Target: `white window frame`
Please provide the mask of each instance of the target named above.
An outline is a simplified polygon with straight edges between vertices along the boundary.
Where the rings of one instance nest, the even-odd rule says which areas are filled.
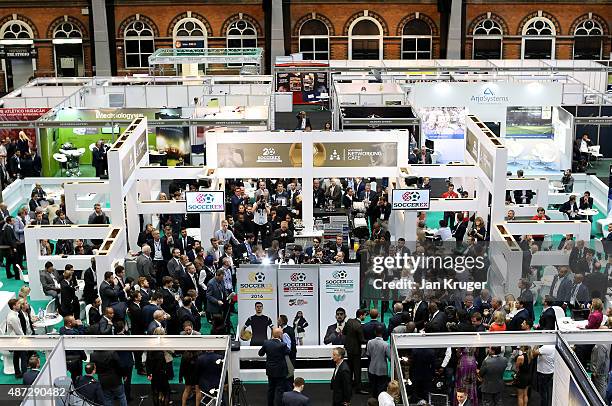
[[[503,37],[504,35],[502,26],[494,20],[490,18],[486,18],[478,23],[474,28],[472,33],[473,37],[472,40],[472,59],[476,58],[475,57],[475,44],[476,40],[500,40],[500,59],[503,59]],[[476,30],[478,30],[482,24],[487,21],[491,21],[495,26],[488,30],[495,28],[499,29],[501,34],[476,34]],[[483,29],[487,30],[486,28],[482,27]]]
[[[84,65],[84,53],[83,49],[82,44],[83,33],[77,25],[69,21],[64,21],[54,29],[52,42],[53,44],[53,51],[54,63],[55,77],[58,77],[58,70],[57,51],[56,47],[62,43],[77,43],[81,44],[81,57]],[[74,28],[70,32],[66,32],[63,28],[63,25],[67,23],[69,24]],[[72,32],[78,32],[79,36],[77,37],[71,37],[68,35]],[[61,32],[66,34],[66,36],[57,37],[57,34]],[[78,76],[79,74],[78,69],[76,69]]]
[[[257,29],[254,24],[243,18],[240,18],[230,23],[226,31],[226,48],[230,48],[229,43],[230,40],[240,40],[240,49],[247,48],[251,47],[245,47],[243,41],[247,39],[255,40],[255,47],[256,49],[258,40],[257,33]],[[236,24],[241,21],[246,23],[248,28],[252,29],[256,34],[250,34],[230,35],[229,32],[233,27]],[[227,66],[230,67],[238,67],[250,64],[238,63],[228,63]]]
[[[574,32],[574,40],[572,48],[572,58],[575,59],[575,49],[576,43],[575,39],[578,37],[582,38],[589,37],[597,38],[600,43],[599,58],[597,59],[602,59],[603,53],[603,45],[604,33],[603,28],[600,23],[595,20],[591,18],[589,18],[580,22],[576,28]],[[586,21],[592,21],[598,28],[601,33],[599,35],[587,33],[587,35],[578,34],[576,33]]]
[[[404,51],[404,40],[415,40],[415,52],[417,57],[414,60],[431,60],[433,55],[433,37],[431,29],[428,25],[430,31],[430,35],[403,35],[405,25],[417,19],[411,19],[402,27],[401,46],[401,51],[400,55],[402,60],[412,60],[414,59],[404,59],[404,53],[413,52],[411,51]],[[429,51],[418,51],[418,39],[429,39]],[[419,53],[429,52],[429,58],[419,58]]]
[[[552,21],[545,17],[538,16],[532,18],[525,23],[522,30],[521,53],[521,59],[525,59],[525,45],[526,41],[531,41],[546,40],[551,41],[551,55],[550,59],[553,60],[556,58],[555,46],[556,44],[556,30],[555,26]],[[527,35],[526,33],[532,23],[534,23],[537,21],[542,21],[546,23],[552,31],[552,35]]]
[[[14,19],[6,22],[0,29],[0,39],[19,40],[21,39],[26,40],[34,40],[34,33],[32,27],[27,23],[20,20]],[[25,29],[29,36],[29,38],[5,38],[6,33],[9,28],[14,24],[18,25]]]
[[[322,20],[316,19],[309,19],[304,21],[300,27],[298,34],[298,50],[301,54],[303,52],[301,48],[301,40],[304,39],[313,42],[313,51],[304,51],[304,52],[313,54],[313,56],[327,52],[327,59],[324,60],[330,60],[330,44],[329,27]],[[321,22],[325,27],[327,31],[327,35],[301,35],[302,28],[306,23],[313,20]],[[315,44],[317,39],[325,39],[327,42],[327,47],[326,51],[320,51],[316,50]],[[323,59],[313,59],[313,61],[321,60]]]
[[[354,20],[349,27],[348,31],[349,37],[348,52],[349,60],[353,60],[353,39],[361,40],[374,40],[378,39],[379,45],[379,56],[378,60],[382,60],[384,55],[383,42],[383,35],[384,30],[380,23],[375,19],[371,17],[367,16],[363,16]],[[373,22],[378,27],[379,31],[379,35],[353,35],[352,33],[354,28],[356,24],[364,20],[369,20]]]
[[[129,23],[126,27],[124,31],[124,47],[125,69],[148,69],[149,65],[136,67],[128,67],[127,60],[128,53],[127,50],[127,41],[138,41],[138,45],[139,49],[138,53],[139,57],[139,65],[142,65],[141,57],[143,54],[141,51],[141,40],[148,40],[152,41],[153,48],[153,52],[151,54],[155,51],[155,40],[153,27],[146,22],[139,19],[136,19]],[[138,36],[128,36],[127,33],[130,28],[137,22],[142,23],[153,35],[149,36],[147,35],[143,36],[139,34]],[[135,53],[129,53],[129,55],[136,55]]]
[[[207,48],[207,44],[208,34],[206,27],[203,22],[196,18],[192,17],[185,17],[176,23],[173,29],[173,48],[175,48],[177,41],[203,41],[204,45],[204,48]],[[176,35],[180,27],[187,22],[192,22],[203,32],[204,36],[193,35],[195,36],[182,36]]]

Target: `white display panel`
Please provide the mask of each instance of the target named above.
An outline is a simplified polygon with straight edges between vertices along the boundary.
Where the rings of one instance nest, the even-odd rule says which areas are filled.
[[[392,194],[392,210],[429,210],[430,206],[430,190],[426,189],[393,189]]]

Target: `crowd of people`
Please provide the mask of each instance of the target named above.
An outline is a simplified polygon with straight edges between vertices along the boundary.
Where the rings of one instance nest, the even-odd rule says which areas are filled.
[[[87,270],[75,270],[70,264],[58,272],[50,261],[39,277],[45,294],[56,301],[57,310],[65,319],[60,334],[199,334],[206,325],[211,334],[236,333],[230,315],[235,312],[236,272],[241,263],[280,263],[285,264],[367,262],[372,256],[411,253],[402,237],[392,241],[388,228],[390,208],[385,179],[314,179],[313,202],[315,208],[346,209],[349,215],[366,217],[371,229],[367,237],[355,238],[357,250],[340,234],[327,243],[319,237],[304,246],[295,244],[296,231],[301,227],[301,188],[298,179],[229,181],[226,216],[217,230],[211,230],[209,248],[188,234],[189,215],[167,213],[155,217],[155,224],[146,224],[137,239],[140,251],[134,260],[135,273],[126,276],[127,263],[105,273],[98,290],[95,260]],[[543,314],[536,320],[534,305],[539,294],[532,288],[547,270],[531,264],[531,255],[545,247],[543,236],[516,236],[524,253],[520,296],[492,297],[486,288],[468,292],[423,289],[392,297],[370,297],[364,293],[362,307],[351,320],[342,308],[336,310],[337,323],[328,327],[324,342],[335,347],[332,356],[336,366],[332,380],[333,404],[347,404],[354,392],[366,392],[359,375],[363,345],[367,349],[370,404],[390,405],[390,399],[398,398],[397,382],[390,382],[386,367],[389,355],[388,337],[393,332],[512,331],[556,328],[553,306],[564,306],[570,311],[588,312],[588,328],[612,327],[612,319],[605,319],[601,279],[609,274],[612,262],[568,234],[557,248],[569,251],[570,265],[558,267],[550,290],[538,293],[545,298]],[[430,394],[442,392],[453,399],[455,405],[495,404],[503,392],[504,370],[513,370],[518,406],[526,405],[531,386],[541,395],[542,406],[549,405],[551,363],[547,348],[494,348],[486,349],[414,349],[403,354],[402,362],[409,381],[409,392],[413,400],[429,400]],[[66,357],[73,380],[99,380],[101,392],[86,395],[124,402],[131,398],[130,383],[132,369],[149,378],[155,404],[169,404],[173,360],[178,354],[149,350],[144,359],[143,352],[100,351],[92,355],[83,375],[84,353],[77,351]],[[306,321],[283,316],[265,323],[272,336],[258,341],[261,356],[266,356],[270,381],[269,404],[294,405],[291,398],[302,398],[303,379],[293,376],[297,349]],[[488,230],[483,219],[469,212],[446,212],[435,233],[426,227],[426,212],[417,214],[416,254],[450,249],[456,255],[487,257]],[[65,214],[63,200],[57,207],[49,202],[43,189],[37,184],[27,207],[21,208],[17,217],[3,216],[2,240],[11,249],[3,255],[8,264],[22,265],[23,258],[23,227],[27,224],[72,224]],[[215,389],[210,367],[222,355],[214,353],[191,351],[181,354],[181,377],[185,384],[182,402],[199,401],[202,390]],[[579,358],[590,371],[598,389],[605,394],[607,364],[602,363],[610,348],[578,347]],[[35,315],[31,310],[26,295],[10,305],[12,332],[19,335],[34,334]],[[77,240],[41,242],[41,253],[92,253],[101,242]],[[24,353],[14,357],[16,375],[23,378],[38,365],[35,354]],[[432,269],[416,269],[410,277],[416,281],[460,276]],[[466,281],[487,281],[488,261],[484,267],[463,273]],[[76,281],[77,276],[86,282],[81,300],[90,306],[82,324]],[[110,222],[100,205],[96,205],[87,223],[104,224]],[[458,198],[467,194],[449,182],[441,198]],[[391,270],[379,277],[390,280],[407,276],[403,270]],[[173,199],[182,200],[182,190],[169,190]],[[525,199],[530,193],[513,191],[511,197]],[[432,188],[428,178],[419,179],[419,187]],[[393,314],[385,325],[383,315],[390,309]],[[534,218],[547,218],[543,207]],[[383,300],[379,313],[375,299]],[[280,367],[269,361],[277,356]],[[453,240],[449,247],[438,243]],[[516,219],[510,210],[508,220]]]

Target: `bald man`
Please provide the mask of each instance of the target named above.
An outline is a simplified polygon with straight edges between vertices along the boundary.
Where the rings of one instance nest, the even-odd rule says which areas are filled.
[[[282,395],[287,386],[287,382],[288,370],[285,356],[289,354],[290,350],[288,346],[282,341],[283,330],[279,328],[273,328],[272,333],[272,338],[264,341],[263,345],[258,353],[260,357],[266,356],[266,373],[268,380],[267,405],[270,406],[280,405],[282,399]]]

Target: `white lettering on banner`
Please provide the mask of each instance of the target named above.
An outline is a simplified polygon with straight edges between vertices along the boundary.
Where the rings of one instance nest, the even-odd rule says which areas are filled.
[[[270,147],[268,148],[264,148],[263,147],[262,152],[257,158],[257,162],[260,163],[269,163],[271,162],[282,163],[282,159],[279,154],[278,156],[275,149],[276,148]]]
[[[132,120],[144,117],[144,114],[140,113],[126,113],[116,112],[118,113],[113,112],[105,113],[98,110],[96,110],[96,119],[111,119]]]

